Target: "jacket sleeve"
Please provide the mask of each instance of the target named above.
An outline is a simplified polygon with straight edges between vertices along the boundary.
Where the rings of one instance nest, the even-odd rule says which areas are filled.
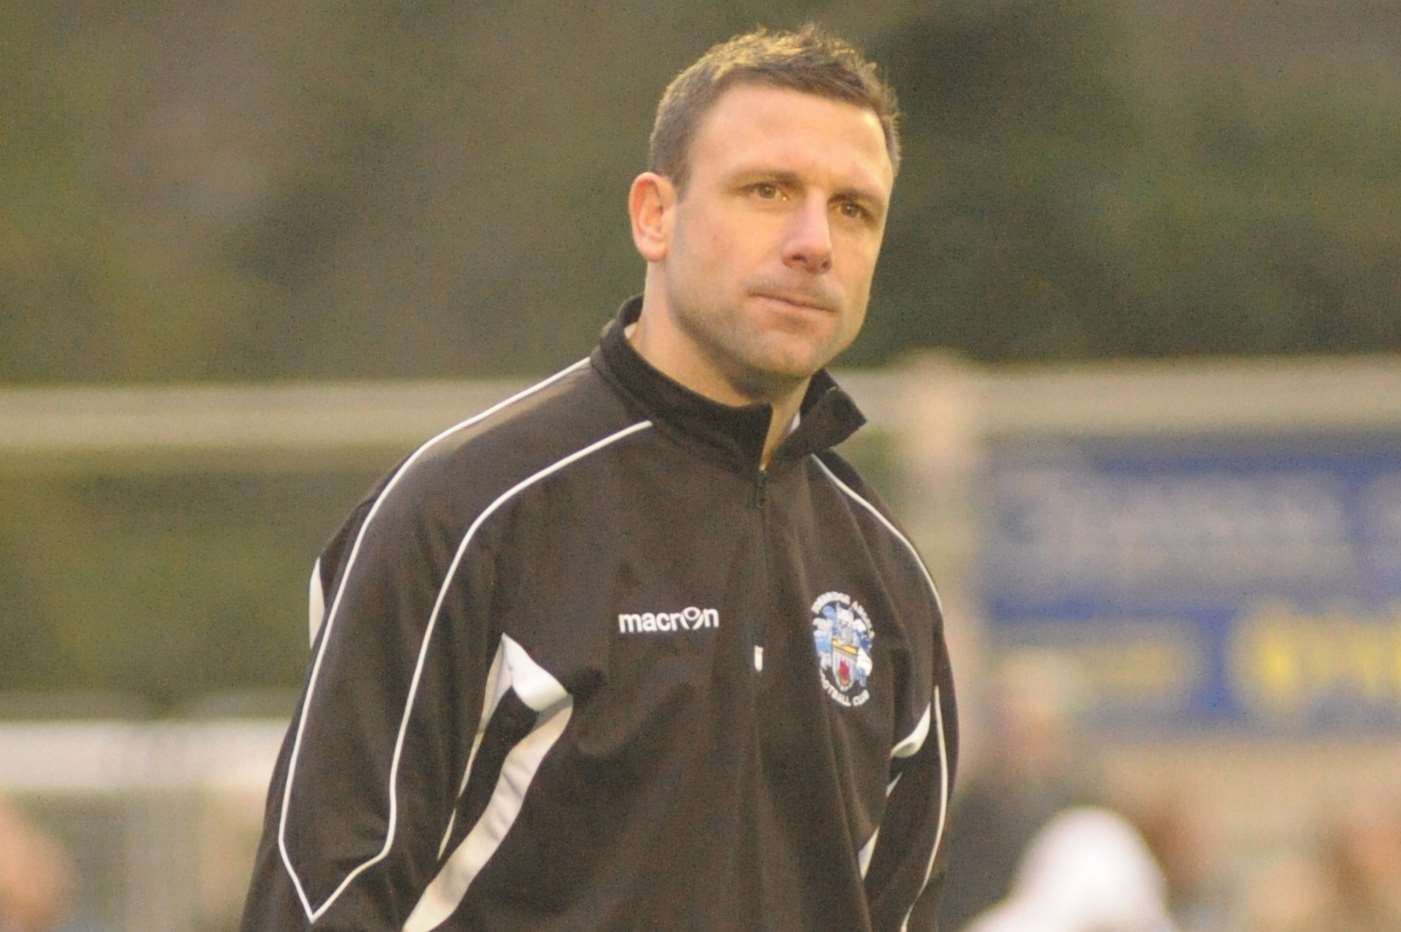
[[[943,842],[957,756],[958,739],[955,697],[948,662],[941,638],[936,638],[935,678],[927,712],[913,732],[897,744],[892,761],[888,798],[866,879],[873,929],[889,932],[933,932],[936,928],[936,904],[944,872]]]
[[[435,873],[482,706],[492,647],[487,605],[492,585],[490,561],[472,554],[460,523],[432,513],[432,496],[388,482],[387,489],[361,506],[319,559],[311,586],[313,644],[303,690],[275,766],[242,926],[244,930],[400,928]]]

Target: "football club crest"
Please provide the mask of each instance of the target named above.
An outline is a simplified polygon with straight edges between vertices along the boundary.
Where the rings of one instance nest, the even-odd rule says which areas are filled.
[[[811,607],[814,642],[824,689],[833,700],[844,706],[855,707],[864,704],[870,696],[867,686],[873,663],[871,650],[874,634],[873,627],[863,606],[845,593],[829,592],[818,597]]]

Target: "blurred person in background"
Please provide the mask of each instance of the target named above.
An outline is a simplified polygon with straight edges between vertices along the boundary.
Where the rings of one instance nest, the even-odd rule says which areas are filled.
[[[1033,837],[1052,817],[1071,806],[1100,800],[1095,766],[1079,742],[1077,722],[1082,687],[1075,667],[1044,653],[1025,650],[1002,660],[988,679],[986,700],[989,744],[975,771],[964,780],[954,803],[947,840],[949,859],[947,889],[940,903],[941,928],[958,931],[973,917],[1008,895],[1016,869]]]
[[[1165,876],[1169,909],[1182,932],[1237,932],[1232,917],[1232,889],[1222,869],[1220,839],[1213,826],[1207,822],[1191,799],[1181,795],[1167,795],[1125,811],[1141,834]]]
[[[1401,815],[1394,806],[1375,799],[1364,799],[1326,817],[1313,843],[1300,844],[1256,865],[1239,883],[1236,927],[1245,932],[1396,932],[1401,929]]]
[[[0,797],[0,932],[52,932],[61,928],[70,911],[73,877],[72,867],[66,852],[56,840],[41,830],[4,799]]]
[[[1168,913],[1166,880],[1142,838],[1126,818],[1101,807],[1074,807],[1055,816],[1038,831],[1017,866],[1009,896],[973,920],[965,932],[1176,932],[1176,926]]]
[[[715,47],[671,83],[656,114],[650,170],[634,179],[628,202],[634,243],[646,264],[642,295],[626,302],[591,357],[426,443],[364,501],[324,552],[312,580],[313,652],[305,688],[276,765],[243,928],[578,930],[603,928],[934,930],[943,834],[957,750],[953,689],[938,595],[915,550],[855,471],[831,450],[865,420],[824,368],[862,328],[899,158],[893,92],[848,44],[809,26],[795,33],[752,32]]]
[[[1330,912],[1328,881],[1318,858],[1310,852],[1286,851],[1256,865],[1237,882],[1234,928],[1246,932],[1334,932],[1328,916]]]
[[[1395,932],[1401,929],[1401,810],[1378,800],[1362,800],[1332,818],[1324,828],[1319,857],[1327,887],[1327,929],[1331,932]]]

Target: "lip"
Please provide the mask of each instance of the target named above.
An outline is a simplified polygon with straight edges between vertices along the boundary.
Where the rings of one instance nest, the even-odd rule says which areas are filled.
[[[830,312],[831,308],[824,304],[817,303],[807,296],[770,292],[755,292],[754,296],[802,310],[822,312]]]

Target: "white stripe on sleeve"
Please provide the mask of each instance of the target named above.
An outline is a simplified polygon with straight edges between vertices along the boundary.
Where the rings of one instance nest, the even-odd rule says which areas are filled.
[[[489,722],[510,684],[509,674],[502,677],[503,657],[503,648],[498,646],[489,669],[485,686],[485,700],[482,705],[478,726],[458,790],[456,799],[460,799],[466,788],[484,735]],[[455,805],[437,851],[437,858],[441,859],[455,824],[456,810]]]
[[[325,616],[324,588],[321,577],[321,563],[318,557],[313,566],[309,582],[309,597],[308,601],[309,623],[309,643],[314,644],[315,638]]]
[[[940,756],[940,808],[936,834],[923,881],[912,902],[901,925],[901,932],[907,932],[908,922],[914,908],[929,882],[940,846],[947,812],[949,791],[949,778],[947,758],[947,748],[939,687],[935,686],[933,705],[937,729],[937,737]]]
[[[335,595],[325,618],[326,633],[313,661],[289,759],[279,820],[278,839],[279,854],[309,922],[316,922],[357,876],[386,857],[393,844],[398,814],[397,780],[407,724],[411,716],[427,652],[442,603],[459,564],[477,528],[502,504],[531,484],[610,443],[650,426],[650,422],[639,422],[578,450],[523,480],[501,495],[477,517],[462,540],[448,569],[426,624],[404,707],[393,752],[388,783],[389,816],[383,845],[378,852],[350,870],[340,883],[319,906],[313,906],[293,863],[287,844],[287,823],[293,788],[307,720],[311,713],[323,657],[332,635],[340,605],[362,544],[380,508],[415,462],[441,440],[550,385],[588,364],[585,358],[545,380],[438,434],[417,449],[390,479],[370,509],[357,534]]]
[[[891,758],[908,758],[918,753],[927,737],[931,720],[931,710],[933,703],[931,702],[926,708],[919,722],[913,731],[893,748]]]
[[[505,659],[502,677],[523,703],[541,715],[534,729],[506,755],[496,786],[481,816],[426,889],[403,927],[404,932],[428,932],[443,923],[458,907],[475,878],[498,849],[515,822],[542,761],[561,736],[572,715],[573,700],[557,680],[533,660],[519,644],[504,634],[502,640]]]

